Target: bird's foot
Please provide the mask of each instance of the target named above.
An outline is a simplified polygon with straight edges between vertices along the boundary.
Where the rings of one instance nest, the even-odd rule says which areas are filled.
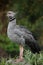
[[[16,63],[24,61],[23,60],[23,58],[19,58],[17,59],[16,59],[15,63],[16,61]]]

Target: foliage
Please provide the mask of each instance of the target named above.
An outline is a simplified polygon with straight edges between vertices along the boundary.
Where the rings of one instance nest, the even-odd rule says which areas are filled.
[[[6,11],[9,7],[10,4],[11,6],[11,0],[0,0],[0,13],[2,11]]]
[[[36,54],[31,53],[29,50],[25,50],[25,52],[24,52],[24,60],[25,60],[25,64],[27,64],[28,63],[29,65],[43,65],[43,52],[40,52],[40,54],[38,54],[36,53]],[[5,65],[7,61],[8,62],[8,60],[7,59],[3,59],[2,57],[1,62],[0,62],[0,65]],[[17,63],[17,65],[24,65],[24,64],[22,64],[22,62],[19,63]],[[11,64],[10,65],[13,65],[11,62],[7,63],[7,65]],[[9,58],[11,60],[12,58]],[[14,65],[16,65],[15,62]],[[13,60],[14,61],[14,60]],[[24,62],[23,62],[24,63]]]
[[[0,47],[2,48],[10,54],[13,54],[12,58],[14,55],[17,55],[19,51],[18,45],[15,43],[11,41],[10,40],[6,35],[0,35]]]
[[[23,18],[27,16],[28,16],[28,20],[29,19],[31,23],[34,23],[39,17],[43,15],[43,7],[42,9],[43,1],[41,0],[42,1],[36,0],[21,0],[23,1],[19,0],[17,2],[19,3],[15,3],[14,6],[16,4],[16,6],[15,10],[16,8],[19,13],[19,18],[21,15],[21,18]],[[14,0],[13,4],[14,2],[15,2]],[[41,8],[41,9],[40,10],[40,8]]]
[[[25,60],[26,58],[28,62],[29,61],[32,65],[43,65],[43,53],[41,51],[40,54],[36,54],[38,53],[34,54],[29,51],[30,50],[26,51],[25,49],[26,53],[25,51],[26,55],[25,53]]]

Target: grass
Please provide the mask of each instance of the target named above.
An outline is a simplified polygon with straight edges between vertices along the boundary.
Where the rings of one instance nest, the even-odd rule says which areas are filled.
[[[25,59],[32,65],[43,65],[43,52],[40,52],[40,54],[35,53],[37,54],[35,54],[31,53],[29,50],[25,52]]]
[[[40,54],[35,53],[37,54],[30,53],[32,52],[28,50],[25,50],[24,54],[24,58],[27,64],[28,63],[31,65],[43,65],[43,52],[40,52]],[[0,65],[5,65],[5,64],[7,60],[3,58],[1,58],[1,60]],[[25,65],[23,63],[25,62],[17,64],[18,65]],[[11,62],[6,65],[12,65]],[[10,59],[10,58],[9,57],[9,59]],[[15,65],[15,64],[14,63],[14,65]]]

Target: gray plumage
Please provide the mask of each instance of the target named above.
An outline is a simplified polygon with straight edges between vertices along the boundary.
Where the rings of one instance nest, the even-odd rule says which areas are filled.
[[[22,26],[16,24],[16,22],[15,13],[11,11],[10,10],[7,14],[8,18],[9,18],[9,22],[7,30],[7,34],[10,39],[14,42],[18,42],[17,43],[22,45],[22,46],[26,45],[24,44],[28,42],[29,45],[29,42],[33,42],[32,44],[34,45],[33,43],[37,43],[36,42],[36,41],[32,35],[32,33],[28,30]],[[27,40],[29,41],[26,41]],[[37,48],[36,47],[36,49],[37,49]],[[39,48],[38,47],[38,49],[39,49]]]

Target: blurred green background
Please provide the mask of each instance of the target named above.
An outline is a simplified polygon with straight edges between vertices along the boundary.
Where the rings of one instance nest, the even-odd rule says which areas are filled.
[[[7,26],[8,26],[8,20],[6,16],[7,11],[11,10],[11,11],[18,12],[18,14],[16,15],[16,19],[17,19],[17,24],[22,25],[24,26],[27,27],[28,30],[32,31],[33,35],[35,38],[37,40],[43,50],[43,0],[0,0],[0,52],[2,50],[2,51],[1,53],[0,56],[4,56],[2,55],[3,54],[3,49],[4,51],[8,51],[6,53],[10,54],[9,53],[14,55],[15,54],[15,55],[18,54],[19,51],[19,46],[17,44],[14,44],[13,42],[10,41],[10,39],[7,37]],[[16,51],[14,52],[14,51]],[[16,52],[16,53],[15,53]],[[14,53],[14,54],[13,54]]]

